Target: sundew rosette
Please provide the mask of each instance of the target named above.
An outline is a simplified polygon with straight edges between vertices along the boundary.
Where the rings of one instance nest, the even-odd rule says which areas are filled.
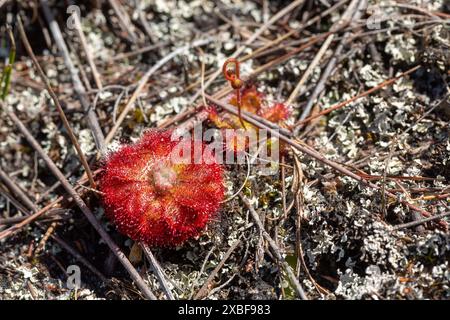
[[[113,221],[119,231],[134,240],[143,242],[152,246],[175,246],[181,244],[185,241],[200,234],[217,211],[224,196],[223,169],[202,141],[190,139],[173,139],[172,131],[151,130],[146,132],[140,140],[133,144],[122,146],[118,151],[111,154],[106,159],[99,185],[107,217]]]

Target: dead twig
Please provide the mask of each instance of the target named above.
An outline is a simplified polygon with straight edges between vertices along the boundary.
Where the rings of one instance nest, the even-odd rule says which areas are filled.
[[[258,228],[262,234],[264,238],[268,243],[271,248],[275,258],[279,262],[286,273],[289,279],[297,294],[300,298],[304,300],[308,300],[308,299],[299,281],[295,275],[292,269],[282,256],[280,249],[264,228],[257,212],[250,203],[244,196],[240,195],[241,199],[248,209],[250,213]]]
[[[294,201],[297,208],[296,223],[296,245],[297,265],[296,274],[298,278],[300,276],[301,266],[303,267],[305,273],[313,284],[317,291],[321,294],[329,294],[330,292],[326,289],[318,284],[312,276],[305,262],[303,248],[301,240],[301,231],[302,221],[304,218],[303,206],[304,208],[303,181],[304,177],[303,172],[300,161],[298,155],[294,152],[294,157],[296,173],[296,177],[298,181],[296,184],[296,190],[294,190]]]
[[[75,91],[85,112],[87,112],[88,123],[93,135],[97,149],[101,151],[104,150],[105,145],[104,140],[104,136],[94,110],[90,106],[87,94],[78,74],[78,71],[73,63],[63,36],[61,31],[48,5],[48,0],[41,0],[40,2],[45,16],[56,44],[57,44],[59,50],[63,56],[65,63],[70,73],[74,87],[74,91]]]
[[[300,91],[304,86],[304,85],[328,49],[334,38],[336,34],[332,32],[326,39],[310,64],[304,73],[294,89],[286,101],[287,106],[292,104],[292,103],[297,97]],[[359,0],[353,0],[349,5],[339,21],[332,25],[330,31],[341,28],[347,25],[350,21],[353,14],[358,8],[358,4]]]
[[[135,33],[133,29],[134,29],[129,16],[125,10],[123,10],[122,5],[116,0],[108,0],[109,3],[113,9],[119,21],[120,28],[127,34],[128,34],[130,38],[134,43],[138,41],[138,38]]]
[[[162,289],[166,296],[168,300],[175,300],[175,299],[167,282],[163,271],[159,263],[152,253],[150,248],[146,244],[142,243],[141,242],[141,246],[144,252],[144,253],[148,260],[152,269],[158,280],[161,285]]]
[[[394,226],[393,228],[392,226],[392,230],[398,230],[406,228],[408,228],[420,225],[425,223],[428,222],[437,220],[450,216],[450,212],[446,212],[444,213],[435,215],[430,217],[415,221]]]
[[[33,208],[34,204],[28,197],[20,187],[9,177],[7,173],[3,171],[1,167],[0,168],[0,178],[11,192],[17,197],[18,197],[20,201],[25,204],[28,208]]]
[[[241,244],[241,240],[239,239],[233,243],[224,255],[220,262],[219,263],[210,274],[207,279],[203,285],[194,297],[194,300],[202,299],[204,297],[208,295],[208,291],[212,281],[213,281],[215,277],[223,266],[227,260],[238,246]]]
[[[313,18],[309,19],[308,21],[301,25],[297,28],[290,31],[285,34],[280,36],[274,40],[241,58],[240,61],[243,62],[252,58],[253,57],[257,56],[264,51],[279,44],[283,41],[294,35],[296,35],[303,31],[306,28],[312,25],[328,15],[329,15],[337,10],[349,0],[342,0],[328,9],[322,12]]]
[[[74,258],[78,260],[101,279],[102,281],[107,282],[107,278],[94,266],[86,259],[73,248],[63,240],[54,234],[50,232],[49,236],[54,240],[64,249],[70,253]],[[1,195],[3,195],[13,202],[17,209],[21,211],[21,212],[26,215],[30,217],[31,213],[19,203],[10,195],[6,193]],[[29,210],[38,211],[37,207],[31,201],[26,194],[24,197],[25,203]],[[26,217],[18,217],[22,220],[17,221],[13,221],[14,218],[10,218],[12,223],[16,223],[22,221],[26,219]],[[41,223],[36,223],[39,228],[45,231],[45,227]]]
[[[305,119],[310,113],[313,105],[316,100],[320,94],[325,88],[325,84],[327,80],[335,68],[339,58],[349,37],[352,34],[349,32],[345,32],[343,36],[338,45],[332,57],[325,68],[322,74],[313,91],[301,113],[300,120]],[[349,11],[344,19],[348,19],[352,14],[351,20],[357,20],[361,17],[362,13],[362,8],[366,5],[366,1],[360,1],[359,5],[355,6],[353,10]],[[294,134],[297,135],[299,127],[298,125],[295,129]]]
[[[93,56],[90,50],[89,50],[85,35],[82,29],[80,18],[75,10],[72,16],[74,19],[75,24],[75,28],[77,32],[80,39],[80,41],[84,51],[93,76],[97,87],[101,91],[103,87],[100,77],[100,75],[95,64]]]
[[[379,90],[394,83],[398,80],[414,72],[419,69],[422,65],[418,65],[400,74],[400,75],[382,82],[378,85],[351,98],[335,105],[329,108],[323,110],[314,115],[298,121],[294,124],[294,128],[298,126],[306,123],[317,118],[327,114],[333,111],[340,109],[353,102],[363,97],[370,95],[370,94]]]
[[[42,215],[50,209],[54,207],[55,204],[51,203],[50,204],[28,216],[23,220],[20,222],[1,232],[0,233],[0,240],[4,239],[11,236],[19,231],[26,225],[30,223]]]
[[[91,187],[93,188],[97,187],[93,178],[92,172],[85,156],[67,118],[58,98],[52,88],[33,51],[30,44],[24,29],[20,16],[17,16],[17,20],[20,34],[23,44],[28,54],[32,60],[34,65],[46,87],[47,90],[51,96],[57,110],[70,139],[76,150],[79,157],[81,163],[84,168],[89,180]]]

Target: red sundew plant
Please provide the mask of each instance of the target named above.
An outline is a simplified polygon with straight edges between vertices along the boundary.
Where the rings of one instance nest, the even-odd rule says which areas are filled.
[[[241,114],[242,110],[255,114],[267,120],[281,125],[290,116],[291,112],[290,108],[285,103],[276,103],[272,105],[267,102],[265,95],[257,90],[255,86],[246,86],[244,82],[240,79],[239,62],[233,58],[229,58],[223,65],[223,74],[226,79],[234,90],[234,92],[229,98],[228,102],[238,108],[238,116],[227,114],[219,114],[214,106],[209,106],[206,108],[209,114],[209,119],[220,129],[236,129],[234,139],[225,142],[225,148],[237,152],[244,152],[249,147],[244,138],[238,136],[243,134],[241,129],[249,129],[254,130],[258,133],[258,128],[243,120]],[[234,70],[231,70],[227,67],[232,64],[234,65]]]
[[[265,95],[257,90],[254,86],[252,86],[241,90],[240,104],[240,108],[245,111],[253,113],[265,119],[275,123],[282,123],[287,120],[291,113],[291,111],[288,106],[282,103],[276,103],[272,105],[268,105],[265,98]],[[218,114],[215,108],[210,106],[208,109],[209,111],[209,119],[219,128],[226,128],[239,129],[243,128],[237,116],[227,114],[221,115]],[[234,94],[229,99],[227,102],[235,106],[239,106],[236,94]],[[249,122],[244,121],[246,127],[250,127],[255,128]]]
[[[282,103],[276,103],[272,105],[268,104],[264,94],[256,90],[254,86],[241,89],[239,98],[236,93],[227,98],[229,103],[245,111],[253,113],[267,120],[281,125],[290,116],[291,112],[290,108],[286,105]],[[236,129],[236,135],[243,132],[237,129],[245,129],[254,130],[258,133],[258,128],[234,115],[228,114],[219,114],[214,106],[208,106],[209,120],[213,122],[214,125],[220,129]],[[246,140],[236,138],[232,141],[226,141],[226,148],[234,149],[235,152],[245,151],[248,146],[238,142]]]
[[[112,220],[120,232],[137,241],[141,241],[151,246],[167,246],[171,247],[181,244],[185,241],[200,234],[217,211],[224,196],[223,175],[223,168],[207,150],[206,146],[201,141],[186,139],[172,141],[172,131],[149,130],[136,144],[126,145],[108,157],[105,162],[104,171],[100,180],[99,188],[103,195],[103,202],[107,217]],[[202,150],[202,160],[194,161],[194,152],[183,156],[184,161],[179,161],[178,150],[197,150]]]

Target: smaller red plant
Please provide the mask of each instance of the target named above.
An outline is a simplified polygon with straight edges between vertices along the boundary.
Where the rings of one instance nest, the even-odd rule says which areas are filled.
[[[120,232],[137,241],[142,241],[152,246],[175,246],[181,244],[188,239],[200,234],[212,217],[217,211],[224,196],[223,177],[223,170],[221,165],[217,164],[214,158],[207,150],[201,141],[191,140],[171,141],[172,131],[160,131],[152,130],[145,133],[141,140],[134,144],[124,146],[119,150],[108,157],[104,166],[104,171],[100,181],[99,188],[103,195],[103,201],[106,214],[114,223]],[[173,157],[175,150],[202,150],[202,160],[195,162],[193,151],[190,155],[184,155],[186,161],[179,162]]]
[[[257,115],[267,120],[281,125],[290,116],[291,112],[290,108],[286,105],[282,103],[277,103],[271,106],[267,101],[264,94],[256,90],[255,86],[251,86],[241,90],[239,98],[236,93],[231,95],[227,102],[243,110]],[[225,113],[219,114],[217,110],[214,106],[208,106],[209,120],[213,122],[219,129],[252,129],[258,132],[258,128],[236,116]],[[239,144],[235,141],[244,141],[236,138],[234,142],[225,142],[227,143],[226,147],[233,149],[237,152],[245,151],[246,145]],[[238,130],[235,134],[239,134]]]
[[[238,111],[237,117],[232,115],[226,114],[220,115],[217,111],[215,107],[211,106],[206,107],[209,114],[209,119],[220,129],[236,129],[232,138],[225,142],[225,149],[238,153],[245,152],[249,147],[244,134],[241,129],[253,129],[259,136],[259,128],[258,128],[243,120],[242,115],[242,110],[255,114],[267,120],[281,125],[290,116],[290,110],[287,105],[280,103],[270,106],[267,102],[264,95],[256,90],[255,86],[245,86],[244,81],[240,77],[240,64],[238,60],[234,58],[230,58],[225,61],[222,70],[224,76],[234,90],[234,94],[229,99],[229,103],[237,107]],[[228,68],[229,65],[234,65],[234,71]],[[269,145],[271,140],[267,140]]]

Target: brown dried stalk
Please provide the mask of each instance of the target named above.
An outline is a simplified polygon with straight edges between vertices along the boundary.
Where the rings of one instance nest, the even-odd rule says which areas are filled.
[[[28,54],[32,60],[34,65],[46,87],[54,103],[62,121],[65,128],[68,133],[70,139],[76,150],[82,164],[88,177],[91,187],[95,188],[96,185],[90,168],[86,158],[73,131],[63,110],[58,98],[55,93],[50,84],[50,83],[40,65],[32,49],[24,29],[20,16],[17,16],[17,21],[20,35],[24,46]]]

